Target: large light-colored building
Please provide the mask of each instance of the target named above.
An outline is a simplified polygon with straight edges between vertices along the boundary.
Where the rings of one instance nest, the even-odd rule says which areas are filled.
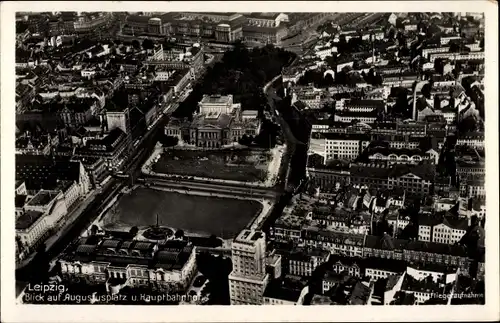
[[[312,153],[316,153],[326,158],[326,160],[337,159],[353,160],[357,158],[364,148],[366,148],[370,142],[370,138],[369,135],[359,134],[329,133],[325,133],[320,135],[315,135],[311,140],[311,146],[310,150]]]
[[[89,284],[101,284],[112,285],[113,280],[122,282],[117,286],[144,287],[153,288],[174,293],[186,291],[196,273],[196,248],[184,242],[176,241],[168,241],[160,245],[150,242],[130,240],[123,240],[102,238],[95,242],[83,237],[79,242],[68,248],[59,260],[62,279],[70,281],[84,281]]]
[[[230,300],[232,305],[260,305],[263,301],[263,295],[269,280],[269,276],[266,272],[266,240],[265,233],[260,231],[248,230],[243,230],[235,239],[232,244],[232,256],[233,270],[229,276]]]
[[[174,136],[188,143],[198,147],[209,148],[220,148],[224,146],[240,140],[243,136],[254,137],[260,133],[261,121],[257,118],[258,112],[249,110],[242,111],[240,103],[233,103],[233,99],[232,95],[223,96],[219,95],[212,96],[204,96],[199,103],[199,113],[196,113],[192,121],[173,119],[169,122],[165,128],[165,134],[169,136]]]
[[[202,99],[198,104],[200,114],[207,115],[219,113],[227,114],[231,114],[234,108],[233,95],[222,96],[212,95],[214,96],[204,95]]]

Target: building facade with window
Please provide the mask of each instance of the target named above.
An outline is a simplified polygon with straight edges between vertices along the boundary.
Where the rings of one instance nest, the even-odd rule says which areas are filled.
[[[233,269],[229,276],[229,288],[231,305],[261,305],[263,301],[263,295],[269,281],[269,275],[266,271],[266,238],[264,232],[245,229],[236,237],[232,244],[232,257]]]
[[[168,241],[161,245],[151,242],[117,239],[100,238],[93,242],[88,238],[82,238],[69,248],[59,260],[62,279],[70,281],[84,281],[90,284],[108,284],[113,280],[118,280],[124,285],[134,287],[147,287],[174,293],[186,291],[195,275],[197,270],[196,265],[196,252],[195,247],[181,241]]]

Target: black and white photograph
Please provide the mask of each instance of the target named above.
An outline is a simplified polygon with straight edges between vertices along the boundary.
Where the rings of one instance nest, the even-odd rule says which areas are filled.
[[[192,3],[182,11],[182,2],[151,2],[107,2],[114,7],[99,9],[98,2],[66,11],[47,4],[42,11],[18,4],[8,21],[12,39],[8,48],[14,60],[1,71],[9,70],[8,89],[2,75],[2,98],[7,91],[14,101],[2,102],[2,280],[14,286],[1,298],[12,298],[15,307],[54,309],[74,308],[74,313],[92,311],[96,305],[113,305],[114,312],[145,305],[159,311],[180,308],[192,312],[218,306],[257,305],[294,305],[312,313],[337,309],[354,314],[364,305],[375,310],[401,308],[426,316],[427,307],[451,315],[463,305],[476,305],[479,309],[496,304],[496,311],[484,312],[484,317],[498,317],[498,172],[498,79],[489,78],[488,55],[498,56],[498,39],[486,31],[491,16],[498,27],[497,4],[470,0],[463,11],[457,1],[430,11],[413,4],[406,12],[386,3],[364,13],[361,3],[352,2],[336,12],[334,2],[323,7],[302,2],[301,10],[293,10],[292,2],[277,2],[267,10],[265,3],[239,2],[241,10],[234,3]],[[2,57],[4,50],[6,21],[2,21]]]

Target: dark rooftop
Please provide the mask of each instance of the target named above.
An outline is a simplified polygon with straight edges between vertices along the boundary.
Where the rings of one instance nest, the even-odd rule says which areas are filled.
[[[22,215],[18,218],[16,220],[16,230],[22,230],[29,229],[39,218],[43,216],[43,212],[33,211],[27,211]]]
[[[266,288],[264,293],[264,297],[265,297],[293,302],[297,302],[300,296],[301,292],[304,287],[303,284],[293,282],[287,279],[281,280],[274,280],[270,282]]]
[[[25,204],[27,197],[27,195],[17,195],[16,193],[15,200],[15,207],[18,208],[22,208]]]

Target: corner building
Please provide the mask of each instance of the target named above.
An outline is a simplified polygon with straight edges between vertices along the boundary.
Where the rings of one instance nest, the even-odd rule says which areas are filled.
[[[269,276],[266,272],[266,242],[265,235],[262,231],[243,230],[232,243],[232,256],[233,270],[229,276],[230,299],[231,305],[261,305],[263,302],[263,294],[267,286],[269,280]]]

